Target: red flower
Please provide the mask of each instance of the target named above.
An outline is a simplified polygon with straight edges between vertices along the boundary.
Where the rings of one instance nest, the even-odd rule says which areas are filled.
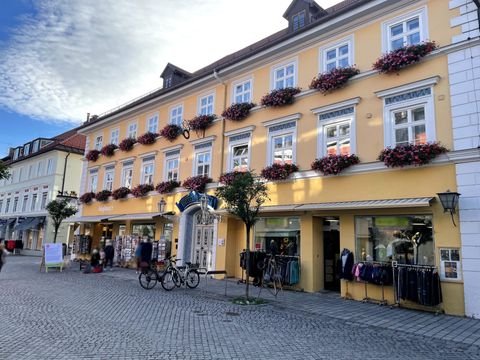
[[[122,199],[126,198],[131,192],[129,188],[125,187],[120,187],[112,192],[112,196],[114,200]]]
[[[141,144],[145,145],[149,145],[155,143],[156,139],[156,138],[158,135],[158,134],[150,132],[148,132],[138,137],[137,141]]]
[[[88,193],[84,193],[79,199],[81,203],[86,204],[90,203],[95,197],[96,194],[92,192],[86,192]]]
[[[433,42],[427,42],[420,44],[407,46],[394,50],[389,53],[385,54],[381,57],[373,64],[373,68],[383,73],[387,73],[396,72],[405,67],[418,62],[425,56],[437,48],[437,45]]]
[[[199,130],[204,130],[208,128],[213,122],[216,118],[216,115],[212,114],[213,115],[198,115],[192,119],[188,121],[188,126],[189,124],[190,129],[198,131]]]
[[[316,160],[310,165],[313,170],[321,171],[325,175],[336,175],[345,169],[360,162],[358,157],[353,154],[351,155],[329,155],[325,157]]]
[[[288,87],[286,88],[273,90],[269,93],[263,96],[261,100],[261,105],[268,107],[277,107],[285,105],[289,105],[293,103],[295,95],[301,92],[301,89],[297,87]]]
[[[161,130],[160,135],[168,140],[172,142],[173,141],[181,134],[182,130],[182,128],[177,125],[173,124],[168,124]]]
[[[378,160],[383,161],[387,167],[401,167],[409,165],[419,166],[427,164],[437,156],[448,151],[449,150],[437,143],[427,143],[425,144],[413,145],[411,144],[398,146],[394,148],[387,148],[383,150],[378,157]]]
[[[334,90],[338,89],[342,87],[347,83],[350,78],[360,73],[358,68],[352,67],[339,68],[335,68],[328,72],[319,75],[313,79],[310,85],[310,89],[316,89],[325,94]]]
[[[169,180],[171,181],[167,181],[159,183],[156,187],[155,190],[161,194],[169,193],[173,191],[176,188],[181,186],[180,182],[173,180]]]
[[[235,103],[237,104],[233,104],[225,110],[222,114],[223,117],[230,120],[234,121],[238,121],[242,120],[247,117],[249,113],[251,108],[252,108],[257,105],[253,103]]]
[[[293,172],[299,171],[298,165],[292,164],[278,164],[276,163],[272,165],[265,168],[261,171],[261,176],[268,180],[273,181],[284,180],[288,178]]]
[[[132,150],[135,143],[136,143],[136,139],[130,138],[130,137],[123,140],[122,141],[119,145],[120,150],[128,152],[126,151],[128,151]]]
[[[114,155],[114,151],[118,148],[118,146],[114,144],[108,144],[103,147],[100,152],[104,156],[110,157]]]
[[[207,176],[199,175],[200,176],[189,177],[183,182],[182,186],[188,190],[192,191],[203,192],[205,191],[206,184],[212,182],[213,180]]]
[[[112,194],[112,192],[108,190],[103,190],[99,192],[95,195],[96,200],[102,202],[108,201],[109,198]]]
[[[149,192],[154,190],[154,189],[153,185],[149,184],[141,184],[131,190],[131,193],[137,198],[146,196]]]
[[[90,161],[94,162],[98,160],[100,153],[100,151],[93,149],[95,150],[90,150],[85,156],[88,161]]]

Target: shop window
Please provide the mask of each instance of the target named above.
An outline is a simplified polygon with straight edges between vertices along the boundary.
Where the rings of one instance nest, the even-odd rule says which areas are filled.
[[[461,271],[460,250],[457,248],[440,248],[440,276],[441,280],[462,280]]]
[[[356,249],[355,256],[356,261],[386,261],[384,262],[396,261],[402,264],[435,265],[434,250],[434,241],[432,227],[432,216],[412,216],[359,216],[355,218]]]
[[[291,256],[299,256],[300,252],[300,218],[296,217],[270,217],[268,218],[260,218],[255,225],[255,250],[261,250],[278,255]]]
[[[133,225],[132,226],[132,235],[136,236],[147,237],[150,239],[154,239],[155,237],[155,224],[135,224]]]

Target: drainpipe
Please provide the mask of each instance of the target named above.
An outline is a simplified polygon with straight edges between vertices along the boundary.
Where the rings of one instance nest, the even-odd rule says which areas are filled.
[[[221,156],[220,173],[221,175],[224,171],[224,149],[225,139],[224,135],[225,129],[225,120],[226,119],[222,118],[221,139]],[[216,70],[217,69],[214,69],[213,74],[214,78],[222,84],[224,89],[223,99],[223,103],[222,112],[226,109],[227,93],[227,88],[226,84],[223,79],[220,78]]]
[[[61,191],[63,196],[64,191],[65,179],[66,175],[66,171],[68,160],[69,155],[72,153],[68,152],[65,158],[64,169],[63,173],[62,186]]]

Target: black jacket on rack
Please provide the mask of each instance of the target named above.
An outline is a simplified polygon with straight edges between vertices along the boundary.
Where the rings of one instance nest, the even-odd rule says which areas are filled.
[[[341,251],[340,257],[338,263],[338,275],[339,273],[341,279],[349,280],[353,280],[353,277],[352,270],[354,262],[354,258],[353,253],[349,250],[345,248]]]

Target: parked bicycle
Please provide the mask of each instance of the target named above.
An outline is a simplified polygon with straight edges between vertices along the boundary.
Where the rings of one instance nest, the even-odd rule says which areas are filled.
[[[281,269],[276,260],[274,255],[270,255],[267,257],[257,265],[260,270],[263,270],[263,273],[258,285],[260,286],[259,296],[262,288],[265,288],[271,293],[275,296],[282,290],[283,286],[283,278],[281,274]]]
[[[182,286],[184,284],[189,288],[195,288],[199,285],[200,279],[199,274],[196,267],[189,262],[186,262],[186,266],[177,267],[175,262],[181,259],[176,259],[172,256],[167,259],[167,265],[163,271],[159,273],[154,265],[142,270],[139,276],[139,282],[142,288],[149,290],[154,288],[159,281],[165,290],[170,291],[174,288]]]

